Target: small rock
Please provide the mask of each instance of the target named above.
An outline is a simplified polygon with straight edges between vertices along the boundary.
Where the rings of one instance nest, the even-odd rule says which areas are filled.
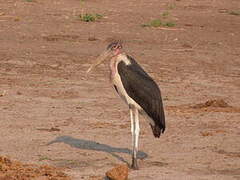
[[[22,92],[18,91],[15,93],[18,95],[22,95]]]
[[[128,166],[126,165],[119,165],[110,170],[106,172],[106,176],[111,180],[127,180],[128,178]]]
[[[6,90],[2,91],[4,92],[0,92],[0,97],[7,95],[6,94]]]
[[[218,100],[208,100],[205,104],[206,106],[217,107],[224,107],[222,108],[226,107],[230,107],[224,100],[220,99]]]
[[[224,100],[220,99],[215,99],[217,100],[209,100],[204,103],[197,104],[191,107],[196,108],[204,108],[211,107],[220,108],[224,108],[231,107],[231,106],[227,104]]]
[[[192,46],[190,44],[186,43],[185,42],[182,46],[182,47],[187,48],[192,48]]]
[[[94,37],[94,36],[92,37],[88,37],[88,41],[96,41],[98,39]]]

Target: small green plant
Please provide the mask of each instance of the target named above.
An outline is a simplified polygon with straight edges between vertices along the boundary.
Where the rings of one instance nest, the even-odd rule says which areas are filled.
[[[163,12],[162,15],[164,17],[165,17],[169,16],[169,12],[165,11],[167,12]]]
[[[39,159],[39,161],[50,160],[52,159],[46,156],[40,156]]]
[[[157,19],[150,21],[149,26],[154,27],[158,27],[162,25],[162,21],[160,19]]]
[[[174,3],[170,4],[169,3],[167,8],[169,9],[173,9],[176,8],[176,4]]]
[[[233,11],[229,12],[230,15],[234,15],[239,16],[240,14],[240,10],[238,11]]]
[[[27,2],[33,2],[33,0],[24,0]]]
[[[152,20],[148,23],[142,25],[142,27],[158,27],[162,25],[162,21],[159,19],[155,19],[153,20]]]
[[[104,16],[100,14],[92,14],[87,13],[79,15],[81,21],[88,22],[93,22],[97,20],[102,18]]]
[[[174,27],[175,25],[175,23],[170,21],[166,22],[164,22],[159,19],[156,19],[152,20],[148,23],[140,25],[143,27],[162,27],[160,26],[165,27]]]
[[[164,23],[164,26],[169,27],[174,27],[175,25],[175,23],[173,22],[169,22],[171,21]]]

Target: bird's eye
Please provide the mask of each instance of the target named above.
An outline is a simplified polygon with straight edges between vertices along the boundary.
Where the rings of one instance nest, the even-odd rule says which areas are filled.
[[[121,49],[123,47],[119,44],[115,44],[117,45],[112,46],[111,50]]]
[[[112,50],[118,49],[117,48],[116,44],[115,46],[112,47]]]

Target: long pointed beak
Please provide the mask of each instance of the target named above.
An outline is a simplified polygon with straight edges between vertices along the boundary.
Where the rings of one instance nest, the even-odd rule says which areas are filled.
[[[93,69],[102,63],[107,59],[110,57],[111,53],[111,51],[109,50],[107,50],[103,52],[96,60],[90,67],[87,71],[86,74],[90,73]]]

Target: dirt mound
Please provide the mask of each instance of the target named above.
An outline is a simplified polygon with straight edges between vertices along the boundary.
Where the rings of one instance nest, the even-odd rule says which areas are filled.
[[[167,106],[166,109],[173,112],[178,113],[191,113],[208,112],[219,112],[234,113],[238,113],[240,112],[240,108],[238,107],[233,107],[231,106],[223,100],[221,99],[216,100],[216,99],[214,100],[207,100],[206,102],[193,105],[188,104],[177,106]]]
[[[45,165],[43,166],[39,166],[31,164],[25,164],[15,161],[10,160],[9,158],[3,157],[0,156],[0,180],[70,180],[70,177],[69,177],[59,169],[49,166]]]
[[[221,99],[217,100],[209,100],[204,103],[197,104],[191,107],[194,108],[200,108],[215,107],[220,107],[222,108],[231,107],[231,106],[227,104],[224,100]]]

